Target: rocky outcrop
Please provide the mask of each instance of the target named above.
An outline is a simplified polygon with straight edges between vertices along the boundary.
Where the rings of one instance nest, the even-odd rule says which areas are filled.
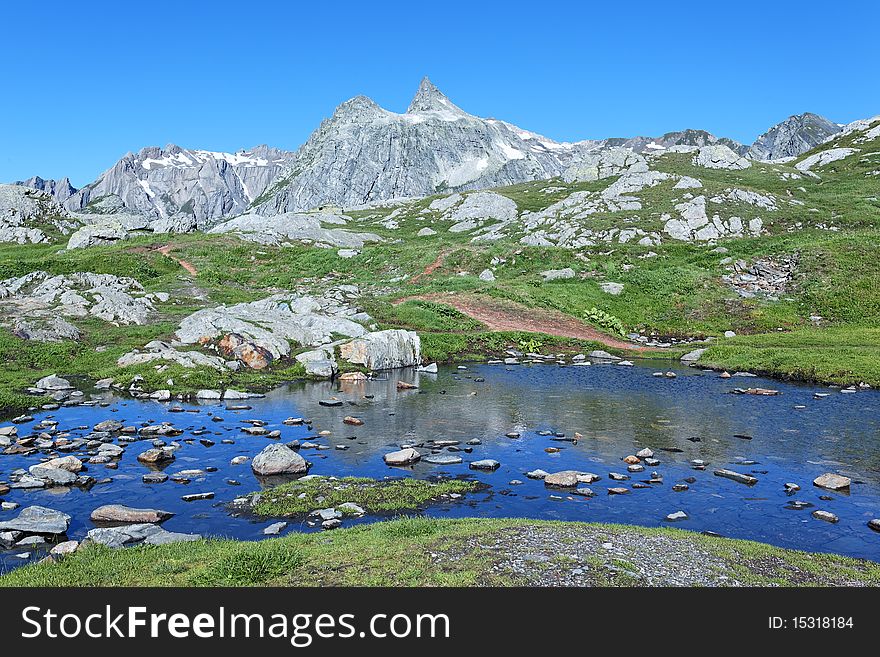
[[[354,248],[362,248],[366,242],[379,242],[382,238],[372,233],[360,233],[336,227],[328,228],[323,225],[342,226],[347,225],[348,217],[329,213],[285,213],[271,216],[249,213],[220,224],[211,229],[209,233],[234,233],[245,239],[269,245],[279,245],[286,242],[304,242],[327,246]]]
[[[676,211],[680,213],[680,218],[673,218],[666,213],[661,217],[665,222],[663,231],[673,239],[684,241],[712,241],[723,237],[740,236],[747,234],[756,235],[760,234],[763,228],[763,221],[759,216],[746,221],[735,215],[725,219],[719,214],[713,214],[711,219],[707,211],[707,201],[704,195],[700,195],[675,206]]]
[[[317,346],[329,343],[337,336],[359,337],[368,332],[360,322],[368,321],[370,317],[349,304],[348,299],[357,293],[355,287],[348,291],[336,290],[319,297],[304,295],[279,294],[260,301],[200,310],[184,319],[175,334],[183,345],[217,344],[230,335],[236,335],[222,346],[228,357],[239,357],[245,349],[251,354],[261,353],[269,362],[290,356],[292,344],[303,346]]]
[[[795,168],[806,173],[811,173],[815,176],[811,169],[818,168],[845,158],[859,151],[859,149],[849,148],[832,148],[809,156],[800,161],[795,164]]]
[[[697,152],[693,158],[693,165],[713,169],[742,170],[750,167],[751,163],[748,159],[740,155],[725,145],[719,144],[715,144],[701,147]]]
[[[63,234],[69,233],[77,224],[70,219],[68,214],[49,193],[21,185],[8,185],[0,184],[0,242],[24,244],[31,243],[47,243],[51,240],[43,229],[50,225]]]
[[[129,153],[92,183],[79,190],[66,201],[65,206],[74,212],[92,208],[105,197],[112,195],[119,198],[126,211],[154,220],[166,221],[179,215],[187,216],[191,225],[203,228],[217,219],[242,213],[264,192],[293,154],[265,146],[233,153],[186,149],[168,144],[165,148],[147,147],[135,154]],[[179,226],[184,219],[178,217],[174,222]],[[165,228],[176,225],[164,223]]]
[[[821,116],[811,113],[805,113],[794,115],[771,128],[757,139],[748,150],[748,156],[757,160],[773,160],[796,157],[810,150],[841,130],[840,126]]]
[[[94,317],[110,323],[145,325],[156,310],[156,304],[167,302],[170,297],[164,293],[146,293],[140,283],[131,278],[85,272],[66,275],[53,275],[44,271],[37,271],[20,277],[0,281],[0,325],[10,326],[15,334],[25,339],[49,342],[79,339],[79,329],[62,317]]]
[[[581,161],[567,168],[562,176],[565,182],[587,182],[602,179],[621,174],[626,171],[637,172],[643,172],[648,170],[648,164],[644,157],[627,148],[612,147],[600,149],[585,155]]]

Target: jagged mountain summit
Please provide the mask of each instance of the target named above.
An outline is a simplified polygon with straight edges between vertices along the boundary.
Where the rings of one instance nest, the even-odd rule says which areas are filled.
[[[362,95],[339,105],[331,118],[325,120],[300,149],[278,181],[254,206],[260,213],[270,215],[328,205],[350,207],[394,198],[424,196],[443,191],[478,189],[558,176],[585,153],[602,145],[598,140],[563,144],[502,121],[476,117],[457,107],[425,77],[406,112],[402,114],[386,110]]]
[[[842,127],[819,115],[807,112],[802,114],[792,116],[771,128],[759,137],[748,150],[748,157],[759,160],[773,160],[796,157],[810,150],[841,130]]]
[[[108,197],[117,198],[126,210],[163,223],[187,229],[202,227],[220,218],[242,213],[271,183],[291,158],[292,153],[265,146],[232,153],[185,149],[175,145],[169,145],[164,148],[146,147],[135,154],[129,153],[92,183],[77,191],[64,204],[70,211],[83,212],[107,204]]]
[[[24,181],[17,181],[11,184],[27,187],[46,192],[52,196],[58,203],[63,203],[78,191],[72,185],[67,177],[58,180],[50,179],[44,179],[38,176],[34,176]]]
[[[732,139],[724,137],[718,137],[704,130],[686,129],[681,131],[668,132],[659,137],[646,137],[640,136],[629,138],[612,138],[603,141],[609,146],[627,148],[638,153],[659,153],[675,146],[686,146],[701,147],[719,144],[726,146],[738,154],[743,156],[748,151],[748,147]]]

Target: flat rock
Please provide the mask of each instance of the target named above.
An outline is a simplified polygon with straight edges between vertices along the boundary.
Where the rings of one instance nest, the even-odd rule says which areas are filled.
[[[385,454],[383,458],[384,462],[388,465],[393,466],[407,465],[419,461],[421,457],[420,453],[416,450],[412,448],[407,448]]]
[[[0,532],[15,531],[27,534],[60,535],[67,532],[71,518],[68,514],[41,506],[31,506],[22,509],[17,518],[0,522]]]
[[[847,477],[833,473],[826,473],[814,479],[813,484],[818,487],[836,491],[849,489],[851,483],[851,479]]]
[[[167,511],[146,508],[148,509],[131,508],[123,505],[114,504],[99,507],[92,511],[90,517],[93,522],[113,522],[137,524],[150,523],[160,523],[175,515]]]
[[[758,480],[753,476],[725,469],[714,470],[714,475],[717,476],[730,479],[734,481],[748,485],[754,485]]]

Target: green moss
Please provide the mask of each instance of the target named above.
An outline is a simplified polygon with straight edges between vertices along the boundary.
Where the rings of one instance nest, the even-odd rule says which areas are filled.
[[[444,496],[473,492],[483,487],[479,482],[468,480],[456,480],[430,481],[408,478],[384,480],[351,477],[341,478],[316,477],[292,482],[261,492],[253,510],[258,514],[266,516],[293,516],[305,514],[320,508],[336,507],[348,502],[358,505],[368,513],[383,513],[415,510]]]

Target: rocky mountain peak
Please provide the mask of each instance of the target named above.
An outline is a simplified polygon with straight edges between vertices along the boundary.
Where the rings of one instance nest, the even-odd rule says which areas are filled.
[[[50,179],[44,179],[39,176],[34,176],[26,180],[13,182],[14,185],[22,186],[46,192],[52,196],[61,204],[78,191],[72,185],[67,177],[58,180]]]
[[[417,92],[413,98],[407,110],[407,114],[414,114],[430,112],[449,112],[459,115],[466,115],[466,113],[450,101],[447,96],[440,91],[430,80],[426,75],[422,80]]]
[[[795,157],[813,148],[841,130],[840,126],[821,116],[810,112],[790,116],[784,121],[772,127],[758,138],[750,148],[748,153],[751,158],[762,160],[770,160]]]

